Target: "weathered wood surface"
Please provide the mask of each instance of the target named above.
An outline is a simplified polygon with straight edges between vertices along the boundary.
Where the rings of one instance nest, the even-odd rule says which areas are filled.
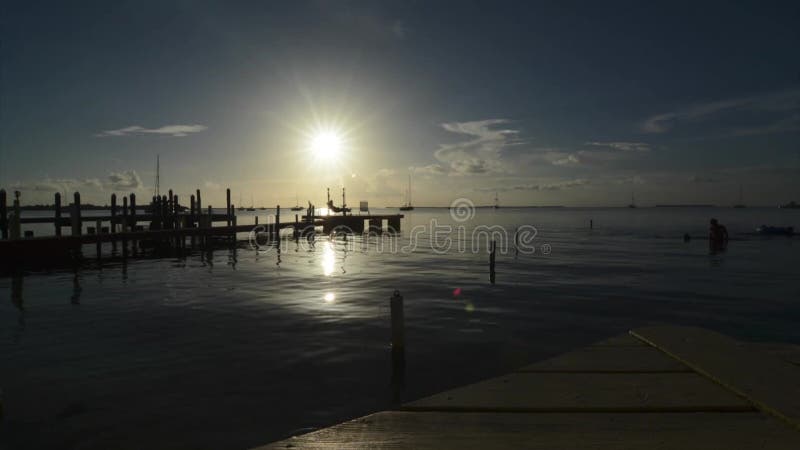
[[[632,330],[631,334],[647,342],[688,365],[694,370],[743,397],[762,410],[785,420],[800,430],[800,368],[784,360],[756,349],[751,344],[740,342],[721,334],[700,328],[686,327],[650,327]]]
[[[540,362],[525,366],[517,371],[522,372],[573,372],[626,373],[649,372],[691,372],[691,369],[654,348],[646,345],[626,345],[622,346],[598,345],[571,352]]]
[[[585,449],[589,450],[628,449],[652,450],[657,449],[707,450],[754,449],[797,450],[800,446],[800,434],[779,422],[759,413],[700,413],[686,414],[664,413],[641,414],[443,413],[381,412],[328,428],[261,447],[260,450],[296,448],[320,449],[391,448],[501,449]]]
[[[779,343],[753,343],[752,346],[756,351],[768,353],[793,364],[800,366],[800,345]]]
[[[745,411],[754,409],[749,403],[712,382],[694,373],[640,373],[636,374],[576,373],[513,373],[506,376],[496,378],[431,396],[403,405],[402,410],[427,411],[497,411],[538,412],[606,412]]]
[[[704,330],[669,327],[643,329],[602,341],[580,350],[527,366],[513,373],[435,395],[403,405],[400,411],[382,412],[273,444],[264,448],[447,448],[470,449],[500,448],[569,449],[800,449],[800,432],[785,421],[757,410],[751,397],[756,394],[767,400],[757,405],[766,412],[776,403],[785,416],[800,399],[787,378],[797,367],[757,350],[755,344],[739,342]],[[774,345],[769,348],[790,359],[797,355],[795,349]],[[777,370],[777,385],[760,370]],[[718,372],[731,381],[722,383],[716,376]],[[731,370],[740,374],[726,376]]]

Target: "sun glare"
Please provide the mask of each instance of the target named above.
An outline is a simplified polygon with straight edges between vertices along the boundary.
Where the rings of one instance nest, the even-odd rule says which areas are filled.
[[[310,148],[312,153],[315,158],[324,161],[337,161],[343,146],[343,139],[335,130],[321,130],[312,135]]]

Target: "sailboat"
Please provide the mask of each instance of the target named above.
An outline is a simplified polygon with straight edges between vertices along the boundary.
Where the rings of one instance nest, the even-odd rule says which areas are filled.
[[[407,200],[406,204],[400,207],[399,210],[404,211],[409,211],[414,209],[414,208],[411,203],[411,176],[409,173],[408,182],[407,196]]]
[[[495,202],[493,207],[494,209],[498,209],[500,208],[498,196],[497,191],[495,194]]]
[[[631,202],[628,206],[628,208],[637,208],[637,207],[635,203],[634,193],[632,191],[631,196]]]
[[[733,205],[733,208],[745,208],[746,206],[743,202],[743,192],[742,185],[740,185],[739,194],[739,199],[738,203]]]
[[[299,205],[299,198],[296,193],[296,205],[290,209],[292,210],[290,211],[300,211],[304,209],[303,207]]]
[[[247,211],[255,211],[255,209],[253,200],[253,196],[251,193],[251,203],[250,207],[247,208]]]
[[[242,204],[242,195],[240,192],[239,205],[237,209],[237,210],[242,211],[246,210],[245,209],[245,208]]]

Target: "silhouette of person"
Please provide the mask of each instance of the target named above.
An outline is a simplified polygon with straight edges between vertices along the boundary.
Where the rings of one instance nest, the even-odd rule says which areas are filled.
[[[712,218],[710,221],[709,236],[709,243],[711,252],[723,251],[726,249],[729,238],[728,232],[725,226],[719,223],[716,219]]]

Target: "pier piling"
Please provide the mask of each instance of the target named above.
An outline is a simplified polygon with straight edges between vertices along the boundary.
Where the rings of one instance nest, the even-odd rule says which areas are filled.
[[[55,193],[54,198],[54,210],[55,208],[54,215],[55,218],[54,222],[54,226],[55,236],[60,237],[61,235],[61,193]]]
[[[4,239],[8,239],[7,204],[7,195],[5,189],[0,189],[0,238]]]
[[[496,241],[492,239],[491,243],[490,252],[489,266],[490,270],[490,283],[495,285],[495,265],[496,245]]]
[[[72,230],[71,234],[74,236],[80,236],[82,231],[81,214],[80,202],[81,202],[80,196],[79,192],[74,192],[74,199],[71,212],[70,214]]]
[[[111,198],[111,218],[109,226],[110,233],[116,233],[116,226],[115,221],[116,223],[117,207],[117,199],[116,194],[112,193]]]

